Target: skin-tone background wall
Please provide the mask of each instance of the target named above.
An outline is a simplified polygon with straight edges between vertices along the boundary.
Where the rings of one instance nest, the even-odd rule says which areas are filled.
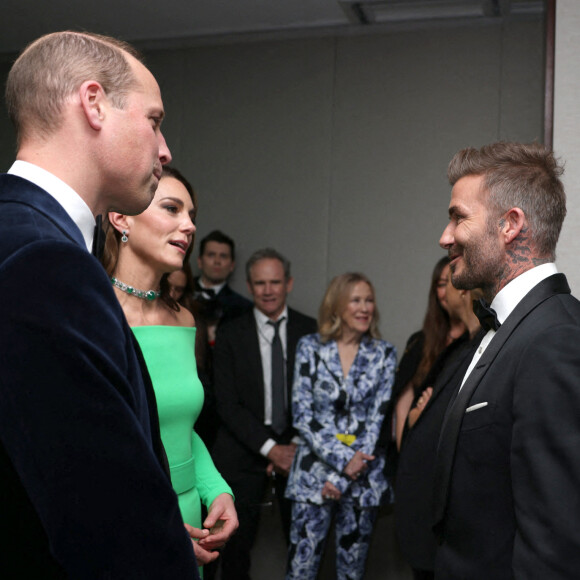
[[[145,52],[147,63],[161,85],[167,116],[163,128],[176,165],[191,181],[199,194],[198,239],[216,227],[233,236],[238,246],[237,269],[231,285],[246,295],[243,266],[252,251],[272,245],[290,258],[295,282],[289,303],[314,317],[330,277],[349,270],[361,270],[375,283],[383,336],[397,345],[401,354],[406,340],[422,324],[430,273],[435,262],[443,253],[437,242],[446,222],[450,188],[446,179],[446,165],[458,149],[503,139],[527,141],[543,139],[544,21],[535,16],[502,23],[450,24],[398,28],[376,34],[308,37]],[[14,156],[13,133],[4,114],[0,120],[0,169],[7,170]],[[0,61],[0,74],[4,79],[11,63]]]

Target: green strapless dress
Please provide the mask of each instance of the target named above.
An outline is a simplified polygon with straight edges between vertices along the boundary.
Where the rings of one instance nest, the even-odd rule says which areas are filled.
[[[216,469],[206,446],[192,428],[203,406],[204,395],[202,385],[198,377],[195,358],[195,328],[172,326],[141,326],[132,328],[142,350],[152,381],[157,401],[162,441],[165,447],[170,467],[172,485],[177,495],[183,521],[195,527],[201,528],[201,510],[200,499],[207,507],[221,493],[232,493],[231,489]]]

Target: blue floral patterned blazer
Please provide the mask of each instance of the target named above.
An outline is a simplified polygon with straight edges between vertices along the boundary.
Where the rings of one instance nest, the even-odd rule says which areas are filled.
[[[293,422],[301,438],[289,477],[285,495],[291,500],[323,504],[321,492],[325,482],[329,481],[341,491],[343,499],[353,501],[361,507],[378,506],[384,497],[391,499],[391,490],[389,482],[383,473],[385,461],[384,454],[375,448],[394,380],[396,364],[396,349],[389,342],[364,336],[346,379],[343,374],[336,341],[322,343],[318,333],[302,337],[297,346],[292,401]],[[343,470],[357,450],[376,456],[375,460],[369,463],[369,469],[355,481],[343,474]],[[341,433],[356,435],[356,440],[349,447],[335,436]]]

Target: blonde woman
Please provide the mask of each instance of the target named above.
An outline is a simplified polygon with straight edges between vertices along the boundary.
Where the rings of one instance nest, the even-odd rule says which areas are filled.
[[[358,273],[347,273],[333,279],[326,292],[319,313],[319,332],[302,338],[298,344],[292,396],[294,425],[301,438],[292,467],[285,495],[293,501],[287,580],[315,580],[331,522],[334,516],[336,537],[336,578],[354,580],[363,576],[371,533],[380,503],[386,495],[390,500],[390,485],[383,472],[385,460],[383,452],[375,449],[393,383],[396,364],[396,348],[381,339],[377,327],[378,317],[373,286],[366,276]]]

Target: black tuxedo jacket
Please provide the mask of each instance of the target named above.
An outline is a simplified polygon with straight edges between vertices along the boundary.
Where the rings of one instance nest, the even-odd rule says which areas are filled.
[[[0,178],[0,520],[1,531],[0,564],[3,578],[72,578],[76,579],[199,578],[190,541],[185,532],[173,490],[160,462],[161,447],[154,407],[151,415],[149,402],[155,404],[148,376],[143,376],[133,337],[107,277],[97,260],[87,252],[80,230],[52,197],[25,179],[3,174]]]
[[[231,289],[227,282],[216,295],[213,300],[208,300],[202,297],[195,299],[202,305],[202,313],[210,318],[215,318],[219,321],[237,317],[239,315],[252,309],[253,303],[245,297]],[[199,284],[199,276],[195,280],[196,291],[201,293],[201,287]]]
[[[448,413],[442,430],[435,472],[435,523],[442,541],[436,557],[436,577],[444,580],[461,579],[477,580],[577,578],[580,570],[580,315],[580,303],[572,297],[564,275],[558,274],[545,279],[527,294],[500,328],[468,378]]]
[[[261,447],[270,438],[280,443],[288,443],[296,432],[291,427],[281,436],[276,435],[269,427],[264,425],[264,385],[258,333],[253,310],[219,326],[214,354],[214,385],[216,396],[217,409],[222,421],[214,447],[215,460],[226,479],[246,470],[263,470],[267,464],[267,460],[260,454]],[[287,327],[287,375],[288,401],[291,401],[291,391],[297,342],[303,335],[316,332],[316,324],[315,320],[289,308]],[[289,415],[288,425],[293,424]]]

